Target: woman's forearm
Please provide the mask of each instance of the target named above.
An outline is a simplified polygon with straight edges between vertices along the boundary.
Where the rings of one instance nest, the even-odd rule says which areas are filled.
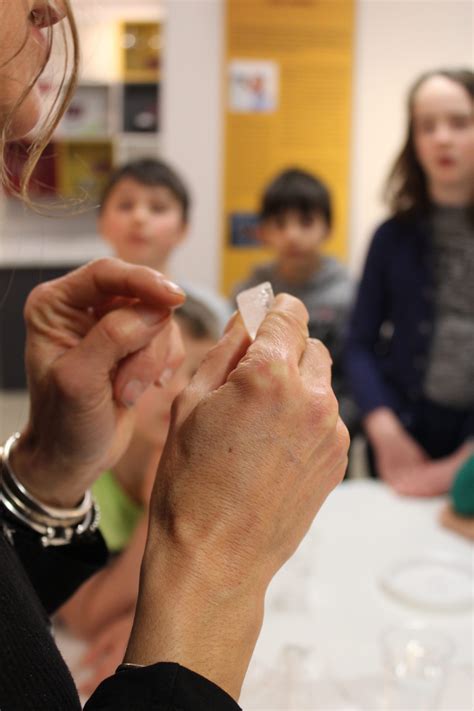
[[[194,564],[185,559],[180,560],[171,549],[169,556],[163,547],[144,562],[143,580],[133,628],[125,659],[129,663],[147,665],[162,661],[176,662],[212,681],[237,700],[260,631],[263,618],[264,589],[257,586],[243,586],[245,590],[225,590],[224,585],[216,586],[200,572],[205,561]]]

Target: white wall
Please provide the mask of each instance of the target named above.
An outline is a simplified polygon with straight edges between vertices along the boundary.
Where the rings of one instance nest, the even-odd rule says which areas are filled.
[[[405,131],[405,99],[407,90],[417,75],[432,68],[447,66],[474,66],[474,3],[470,0],[358,0],[357,11],[356,43],[354,65],[350,219],[350,262],[353,269],[358,272],[365,254],[371,231],[375,225],[386,213],[380,197],[382,185],[404,137]]]
[[[162,135],[161,140],[162,152],[182,173],[192,188],[193,204],[189,237],[173,259],[173,273],[176,278],[199,282],[217,289],[219,280],[221,240],[221,198],[223,149],[221,88],[223,55],[224,21],[222,0],[165,0],[165,58],[163,92]]]

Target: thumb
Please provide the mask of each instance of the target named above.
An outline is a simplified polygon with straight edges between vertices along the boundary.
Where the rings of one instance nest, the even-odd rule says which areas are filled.
[[[222,386],[245,354],[251,343],[251,340],[239,314],[235,314],[232,318],[224,335],[215,347],[210,350],[186,390],[185,403],[180,411],[180,417],[186,418],[189,414],[205,396]]]
[[[90,399],[92,394],[103,395],[102,386],[110,387],[110,378],[121,361],[129,355],[147,348],[157,334],[164,329],[169,321],[170,309],[156,309],[142,305],[121,308],[108,313],[95,324],[81,341],[61,357],[61,368],[64,382],[73,381],[80,384],[81,388],[77,394],[78,398]]]

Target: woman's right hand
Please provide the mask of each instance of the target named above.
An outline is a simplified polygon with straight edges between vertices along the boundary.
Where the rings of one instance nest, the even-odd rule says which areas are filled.
[[[239,316],[222,340],[209,354],[188,388],[175,401],[170,433],[160,465],[150,507],[149,537],[144,560],[137,614],[126,661],[143,665],[162,660],[174,660],[213,680],[236,698],[260,628],[264,595],[271,578],[296,549],[322,503],[345,474],[349,436],[338,414],[337,402],[331,388],[331,360],[324,345],[308,338],[306,308],[295,298],[281,294],[262,325],[251,346]]]

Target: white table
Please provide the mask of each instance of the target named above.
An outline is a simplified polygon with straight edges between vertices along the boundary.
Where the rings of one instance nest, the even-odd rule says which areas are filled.
[[[360,480],[345,482],[330,496],[297,553],[273,581],[267,597],[265,621],[249,672],[241,701],[247,710],[308,709],[315,711],[359,709],[366,711],[381,711],[383,707],[376,694],[382,679],[382,664],[379,637],[383,629],[417,620],[447,633],[455,643],[455,653],[440,707],[446,711],[472,711],[474,707],[473,678],[473,609],[454,612],[429,612],[405,605],[383,592],[378,583],[379,576],[391,565],[409,558],[443,552],[462,561],[474,571],[473,545],[440,527],[437,521],[438,512],[445,503],[442,499],[421,500],[400,498],[379,482]],[[307,665],[314,678],[307,691],[311,699],[305,703],[285,699],[285,681],[270,705],[262,699],[266,699],[262,681],[270,669],[266,685],[279,684],[270,674],[279,665],[278,658],[286,644],[313,649]],[[293,673],[300,674],[296,666]]]
[[[282,709],[320,711],[382,711],[383,707],[376,699],[382,675],[379,636],[382,630],[393,625],[398,626],[416,619],[447,633],[454,640],[456,651],[440,708],[444,711],[474,711],[473,677],[473,641],[474,627],[472,611],[449,613],[430,613],[406,606],[387,596],[378,586],[378,578],[390,565],[413,556],[444,552],[462,560],[474,569],[472,546],[461,538],[441,528],[437,522],[438,513],[444,504],[443,499],[425,500],[400,498],[379,482],[364,480],[344,482],[328,499],[307,536],[295,555],[273,581],[267,597],[265,620],[240,702],[246,711],[276,711]],[[275,669],[282,651],[289,644],[313,650],[308,663],[312,678],[304,690],[312,697],[308,703],[299,703],[287,698],[285,677],[267,678]],[[58,641],[66,660],[74,668],[84,646],[62,633]],[[270,703],[258,699],[274,691],[277,698]]]

